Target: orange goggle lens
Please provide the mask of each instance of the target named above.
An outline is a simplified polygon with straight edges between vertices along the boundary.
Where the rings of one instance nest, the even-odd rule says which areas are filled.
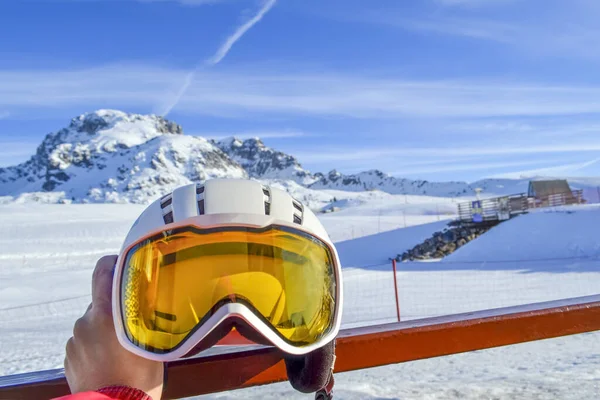
[[[128,339],[138,347],[157,353],[169,352],[178,347],[222,305],[229,303],[242,303],[267,323],[270,328],[289,344],[300,347],[315,343],[332,330],[336,306],[336,280],[333,257],[329,247],[319,240],[301,231],[285,227],[273,226],[260,229],[233,227],[202,230],[192,227],[175,229],[145,240],[132,248],[125,258],[121,280],[121,306],[123,322]]]

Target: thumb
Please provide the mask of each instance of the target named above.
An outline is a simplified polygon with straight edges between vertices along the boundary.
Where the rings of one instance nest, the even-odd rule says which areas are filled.
[[[113,272],[118,256],[112,255],[103,257],[97,262],[92,279],[92,305],[111,304],[112,292]]]

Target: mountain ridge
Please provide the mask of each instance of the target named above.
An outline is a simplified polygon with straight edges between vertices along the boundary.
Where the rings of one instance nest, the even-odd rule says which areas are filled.
[[[394,177],[376,169],[353,174],[343,174],[335,170],[325,173],[311,173],[293,156],[268,147],[258,137],[244,140],[233,137],[218,141],[197,136],[185,135],[181,126],[160,116],[132,114],[116,110],[99,110],[73,118],[67,127],[47,134],[31,159],[15,166],[0,168],[0,196],[12,198],[22,197],[51,202],[122,202],[145,203],[168,192],[181,185],[213,178],[246,178],[282,182],[282,187],[304,187],[307,191],[338,190],[349,192],[357,192],[377,190],[391,194],[420,195],[439,197],[475,196],[475,188],[481,188],[486,195],[502,195],[526,192],[529,179],[485,179],[475,182],[432,182]],[[585,179],[574,183],[579,188],[587,184]]]

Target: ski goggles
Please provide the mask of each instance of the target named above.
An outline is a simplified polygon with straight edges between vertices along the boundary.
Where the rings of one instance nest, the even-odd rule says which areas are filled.
[[[214,344],[215,332],[248,329],[288,354],[303,355],[332,340],[339,329],[339,305],[341,301],[341,283],[339,279],[339,262],[334,248],[315,236],[295,227],[273,224],[263,227],[241,226],[222,226],[200,228],[192,225],[177,227],[147,237],[130,246],[119,259],[113,295],[115,322],[121,343],[139,355],[161,361],[167,361],[183,357]],[[231,325],[231,320],[241,322]]]

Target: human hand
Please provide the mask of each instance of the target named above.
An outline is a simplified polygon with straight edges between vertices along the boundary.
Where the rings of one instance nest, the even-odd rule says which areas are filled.
[[[66,357],[64,363],[67,381],[72,393],[92,391],[109,386],[127,386],[139,389],[151,396],[153,400],[160,400],[162,395],[164,367],[163,363],[145,359],[128,351],[120,345],[116,335],[113,322],[111,301],[112,293],[113,271],[118,256],[106,256],[99,260],[94,271],[92,281],[92,302],[83,316],[75,322],[73,336],[68,341],[66,347]]]

